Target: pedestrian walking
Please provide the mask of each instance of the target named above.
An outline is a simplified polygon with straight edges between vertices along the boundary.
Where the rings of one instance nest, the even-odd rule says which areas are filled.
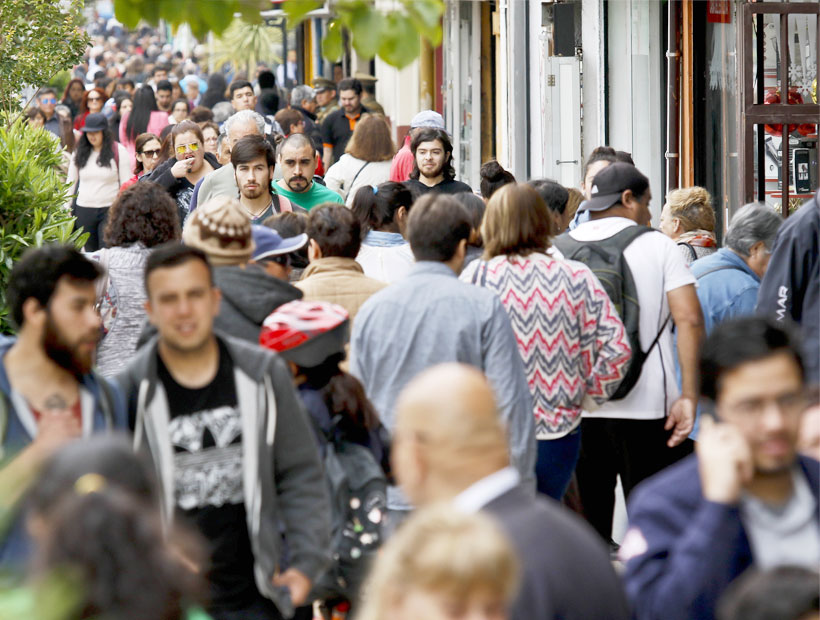
[[[351,372],[361,380],[388,431],[395,430],[396,399],[406,384],[422,371],[438,363],[461,362],[484,370],[495,388],[502,418],[508,429],[508,445],[511,461],[527,485],[533,483],[536,456],[535,433],[531,401],[524,368],[509,319],[498,297],[489,291],[459,282],[456,278],[462,267],[470,230],[470,219],[465,209],[449,196],[431,195],[423,198],[414,205],[408,220],[408,239],[417,262],[408,276],[370,297],[357,314],[351,341]],[[402,520],[411,506],[394,486],[388,489],[388,506],[394,526]],[[391,337],[398,325],[402,332],[402,339]]]
[[[180,239],[180,229],[175,203],[161,187],[152,182],[141,182],[119,193],[111,208],[104,232],[106,248],[89,256],[98,262],[105,272],[97,285],[97,306],[102,319],[102,337],[97,346],[96,364],[102,376],[111,377],[123,370],[136,350],[139,336],[145,320],[144,304],[146,300],[143,278],[144,264],[153,248],[164,243]]]
[[[85,85],[83,81],[77,78],[73,78],[67,84],[61,100],[61,104],[68,106],[71,113],[72,124],[74,119],[80,112],[85,92]]]
[[[236,184],[240,192],[239,203],[253,224],[259,224],[269,217],[284,212],[291,212],[297,210],[307,213],[305,209],[291,203],[289,199],[275,191],[273,182],[276,161],[274,149],[266,139],[256,134],[240,139],[231,150],[231,163],[235,171]]]
[[[84,92],[80,105],[78,114],[74,117],[74,130],[81,131],[89,114],[97,114],[102,112],[103,106],[108,97],[103,89],[96,87]]]
[[[563,261],[546,254],[550,245],[551,219],[548,209],[535,190],[527,185],[509,184],[494,192],[488,203],[482,227],[485,254],[462,271],[461,280],[497,293],[509,316],[524,365],[533,402],[538,452],[536,475],[538,491],[560,501],[573,474],[580,450],[582,408],[597,408],[609,400],[626,374],[631,357],[631,349],[624,326],[613,304],[591,270],[581,263]]]
[[[690,265],[698,259],[717,252],[717,244],[714,233],[715,223],[715,216],[711,198],[707,190],[699,186],[672,190],[668,195],[660,217],[660,230],[676,242],[686,261]]]
[[[480,190],[482,198],[486,201],[499,189],[505,185],[516,183],[515,177],[501,166],[497,161],[492,160],[483,164],[480,169]]]
[[[159,109],[153,89],[148,86],[142,86],[135,93],[133,110],[123,116],[120,122],[120,130],[119,137],[120,141],[128,150],[132,166],[135,160],[135,141],[139,135],[146,132],[160,135],[162,131],[169,123],[168,114]]]
[[[386,120],[381,116],[369,116],[358,122],[341,158],[329,168],[324,178],[327,187],[341,194],[349,208],[352,204],[355,193],[360,187],[376,185],[388,181],[391,164],[395,149]]]
[[[701,393],[709,402],[714,416],[703,419],[695,454],[649,480],[636,489],[628,508],[630,524],[619,555],[626,564],[625,584],[636,618],[714,619],[716,604],[729,585],[749,567],[764,570],[789,564],[815,570],[820,562],[820,523],[818,516],[819,465],[814,459],[798,456],[796,447],[801,417],[806,407],[803,357],[797,335],[764,318],[750,317],[721,323],[707,339],[700,355]]]
[[[344,204],[344,200],[340,194],[315,180],[315,175],[318,162],[317,153],[308,137],[300,132],[287,137],[278,147],[278,162],[282,171],[283,178],[275,183],[274,189],[278,194],[283,195],[293,203],[307,210],[324,203],[333,203]]]
[[[445,127],[443,118],[439,113],[432,110],[423,110],[417,114],[411,119],[410,128],[404,139],[402,146],[393,158],[390,175],[390,180],[396,182],[403,182],[409,180],[413,169],[415,160],[410,147],[412,140],[421,128],[427,128],[439,129],[444,131]]]
[[[132,177],[121,186],[121,191],[139,181],[142,177],[151,173],[160,161],[162,150],[161,142],[159,136],[151,133],[139,134],[135,142],[135,155],[136,163],[133,168],[134,176]]]
[[[429,192],[451,194],[473,191],[468,184],[455,180],[455,171],[452,158],[453,147],[449,137],[444,130],[428,128],[423,128],[416,134],[411,143],[411,149],[414,159],[414,166],[407,184],[421,194]]]
[[[159,334],[139,350],[120,381],[128,400],[136,447],[149,453],[159,474],[165,519],[170,521],[176,513],[189,519],[209,544],[210,613],[215,620],[251,618],[276,620],[292,616],[295,609],[305,604],[313,581],[329,560],[329,501],[310,423],[292,384],[291,373],[283,360],[269,351],[214,332],[212,323],[219,312],[220,293],[213,283],[211,269],[205,254],[196,248],[173,244],[154,250],[145,266],[146,312]]]
[[[73,439],[126,426],[126,410],[120,393],[94,370],[94,352],[99,338],[101,321],[95,309],[96,296],[94,283],[102,274],[100,267],[72,248],[56,244],[29,250],[13,267],[6,292],[10,315],[18,329],[16,338],[5,338],[0,345],[0,401],[4,414],[0,420],[3,452],[9,459],[0,469],[4,526],[0,540],[0,558],[5,567],[22,569],[30,554],[29,537],[20,516],[21,498],[45,461],[57,448]]]
[[[515,596],[510,615],[511,620],[549,619],[584,620],[595,618],[626,620],[629,616],[622,585],[612,566],[605,546],[584,522],[557,503],[533,496],[510,461],[506,427],[496,405],[498,389],[494,389],[479,369],[461,364],[443,364],[426,370],[411,381],[398,398],[393,447],[396,479],[411,501],[423,508],[435,502],[448,502],[451,513],[483,514],[493,518],[511,542],[521,568],[521,587]]]
[[[73,184],[70,194],[77,194],[71,204],[72,213],[76,218],[75,226],[83,230],[90,235],[85,245],[85,251],[96,251],[103,246],[103,233],[108,211],[116,197],[121,185],[130,178],[129,160],[126,148],[114,140],[105,117],[101,114],[96,113],[88,116],[85,120],[69,166],[67,181]]]
[[[412,203],[412,195],[403,183],[387,182],[375,187],[363,187],[358,190],[353,200],[352,211],[359,219],[363,229],[366,230],[356,261],[361,265],[365,275],[371,278],[388,283],[399,281],[409,274],[415,261],[412,251],[406,237],[407,221]]]
[[[354,78],[346,78],[338,84],[340,109],[330,113],[322,120],[323,162],[328,166],[340,160],[357,124],[369,110],[362,106],[361,99],[363,90],[361,82]]]
[[[576,471],[581,500],[586,518],[606,541],[610,541],[616,483],[619,475],[627,498],[639,482],[691,453],[693,443],[686,438],[693,428],[698,391],[697,355],[703,332],[703,320],[695,289],[695,280],[674,243],[666,236],[649,228],[651,192],[648,179],[630,164],[615,162],[604,167],[591,182],[591,198],[582,203],[581,210],[588,211],[591,219],[553,241],[568,260],[582,260],[596,273],[616,306],[626,328],[632,350],[632,360],[626,376],[611,399],[594,411],[585,410],[581,426],[581,451]],[[678,339],[677,357],[681,368],[681,388],[676,384],[673,337],[670,323],[674,323]],[[613,265],[617,265],[619,277],[612,278]]]
[[[221,167],[215,157],[204,149],[204,138],[200,127],[191,121],[184,121],[173,126],[168,136],[174,155],[156,167],[147,179],[161,185],[176,202],[181,226],[183,227],[188,216],[195,185],[208,174]]]
[[[361,265],[356,261],[361,245],[361,226],[355,215],[346,207],[339,205],[322,205],[313,209],[308,216],[307,234],[309,238],[308,252],[310,263],[303,273],[302,278],[296,285],[303,293],[305,301],[322,301],[337,304],[344,308],[353,323],[360,307],[371,296],[385,287],[385,283],[366,276]]]

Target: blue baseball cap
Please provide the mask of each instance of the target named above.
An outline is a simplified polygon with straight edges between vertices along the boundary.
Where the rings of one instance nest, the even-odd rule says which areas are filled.
[[[303,248],[308,242],[309,238],[305,233],[292,237],[284,238],[280,236],[278,232],[265,226],[252,225],[252,232],[255,248],[251,260],[258,261],[276,256],[280,256]]]

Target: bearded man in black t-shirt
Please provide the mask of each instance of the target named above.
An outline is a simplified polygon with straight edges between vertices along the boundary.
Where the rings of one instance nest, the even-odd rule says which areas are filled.
[[[138,446],[149,451],[160,474],[166,517],[183,516],[193,523],[210,545],[210,564],[207,574],[211,588],[210,615],[216,620],[277,620],[306,602],[313,581],[327,563],[330,533],[328,496],[309,421],[294,388],[289,369],[281,358],[263,349],[214,332],[212,323],[219,311],[220,291],[214,287],[210,265],[201,250],[174,243],[156,249],[146,263],[147,314],[159,335],[140,350],[120,380],[128,400],[131,426]],[[282,529],[287,550],[287,564],[283,554]]]
[[[454,179],[455,173],[452,157],[453,147],[447,132],[440,129],[426,127],[420,129],[414,136],[411,142],[411,150],[414,160],[414,166],[409,180],[404,183],[419,195],[430,192],[452,194],[464,192],[472,192],[472,188],[467,184]]]

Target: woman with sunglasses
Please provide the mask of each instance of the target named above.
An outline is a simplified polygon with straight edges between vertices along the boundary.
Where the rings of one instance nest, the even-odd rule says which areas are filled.
[[[185,120],[173,126],[168,136],[172,149],[172,157],[157,166],[148,179],[164,187],[176,201],[180,218],[180,224],[182,227],[189,212],[191,199],[196,183],[208,173],[221,167],[213,153],[205,152],[203,132],[197,124],[189,120]]]
[[[105,102],[108,98],[105,92],[102,88],[97,87],[87,91],[83,94],[79,109],[79,112],[74,121],[74,130],[82,131],[86,121],[87,115],[92,114],[101,113]]]
[[[135,143],[135,149],[136,163],[133,169],[134,175],[120,187],[121,191],[134,184],[142,177],[151,173],[162,161],[160,139],[157,135],[147,132],[139,135]]]
[[[135,162],[135,141],[139,135],[147,132],[159,135],[164,127],[169,124],[168,113],[159,110],[153,89],[147,85],[139,88],[136,92],[133,99],[133,109],[128,113],[123,114],[120,122],[119,133],[119,139],[128,152],[133,166]]]

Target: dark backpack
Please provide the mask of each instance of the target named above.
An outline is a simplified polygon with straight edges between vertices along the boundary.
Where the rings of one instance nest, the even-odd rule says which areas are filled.
[[[386,499],[387,479],[379,463],[368,448],[338,437],[336,431],[325,434],[327,441],[325,448],[324,469],[331,500],[331,540],[332,564],[316,581],[312,594],[316,599],[326,599],[341,596],[354,602],[382,541],[382,527],[386,514]]]
[[[635,282],[631,271],[623,255],[624,250],[639,236],[654,229],[644,226],[630,226],[606,239],[585,242],[576,240],[567,232],[554,239],[553,243],[564,255],[566,259],[581,262],[587,265],[600,281],[624,324],[632,350],[632,356],[628,371],[615,393],[609,399],[618,400],[624,398],[638,381],[645,360],[656,344],[668,321],[669,316],[664,322],[655,339],[647,351],[642,350],[640,342],[640,309]]]

